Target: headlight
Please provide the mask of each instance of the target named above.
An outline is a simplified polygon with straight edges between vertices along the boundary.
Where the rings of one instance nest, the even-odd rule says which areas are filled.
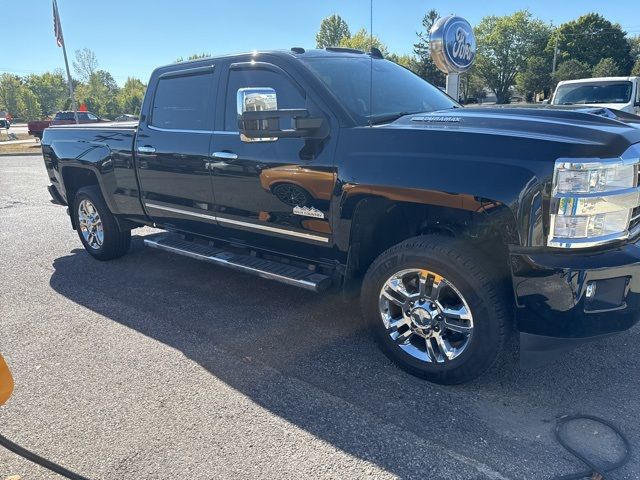
[[[592,247],[628,237],[634,209],[640,206],[640,189],[638,185],[638,165],[640,161],[640,148],[633,146],[619,158],[594,161],[589,159],[581,160],[560,160],[556,162],[550,207],[551,213],[548,245],[553,247],[574,248]]]
[[[628,209],[622,211],[586,216],[572,216],[556,215],[554,225],[554,238],[591,238],[614,234],[625,231],[628,225],[630,213]]]
[[[625,164],[607,166],[590,163],[580,164],[573,163],[571,164],[563,164],[557,165],[556,184],[556,193],[580,193],[603,192],[611,191],[633,187],[635,180],[634,174],[635,170],[635,165],[623,165]]]

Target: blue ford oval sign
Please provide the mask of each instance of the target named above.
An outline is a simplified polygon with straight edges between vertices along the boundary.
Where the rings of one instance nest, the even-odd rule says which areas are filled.
[[[430,31],[430,49],[432,57],[437,67],[445,73],[461,73],[467,71],[472,65],[475,58],[476,50],[476,40],[471,26],[466,20],[460,17],[451,15],[437,20]]]

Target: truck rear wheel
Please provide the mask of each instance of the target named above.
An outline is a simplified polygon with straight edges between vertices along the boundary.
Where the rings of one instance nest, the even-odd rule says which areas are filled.
[[[466,382],[478,376],[492,365],[503,348],[510,323],[512,309],[508,298],[490,267],[464,243],[451,238],[439,236],[423,236],[410,239],[391,248],[378,257],[370,267],[364,279],[361,298],[363,315],[370,330],[386,355],[399,366],[410,373],[436,383],[451,384]]]
[[[98,260],[110,260],[122,256],[129,250],[131,237],[130,230],[123,231],[119,229],[118,223],[106,204],[98,187],[92,186],[79,189],[74,198],[73,207],[74,222],[80,239],[88,253]]]

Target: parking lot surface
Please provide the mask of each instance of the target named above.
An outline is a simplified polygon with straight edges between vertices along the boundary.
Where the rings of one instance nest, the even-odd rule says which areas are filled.
[[[339,295],[321,296],[192,260],[143,247],[141,238],[153,230],[136,230],[131,253],[112,262],[97,262],[84,252],[63,208],[48,202],[47,179],[41,157],[0,157],[0,350],[12,368],[16,384],[14,395],[0,411],[0,432],[20,444],[94,479],[326,478],[540,479],[582,468],[552,437],[556,417],[577,412],[601,416],[621,426],[636,450],[640,436],[640,329],[584,346],[545,368],[521,370],[513,347],[502,362],[472,384],[450,387],[435,386],[401,372],[382,355],[363,329],[357,302],[345,303]],[[24,480],[56,477],[5,450],[0,450],[0,479],[17,474]],[[610,458],[617,444],[607,433],[587,425],[572,432],[585,448]],[[640,460],[635,450],[629,463],[610,479],[640,479]]]

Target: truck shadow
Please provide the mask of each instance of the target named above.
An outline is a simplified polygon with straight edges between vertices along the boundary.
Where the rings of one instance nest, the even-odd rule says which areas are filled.
[[[544,466],[558,461],[559,451],[550,438],[550,423],[558,415],[583,409],[609,418],[625,405],[616,407],[616,399],[602,392],[628,381],[636,382],[638,367],[632,341],[615,347],[633,364],[616,368],[616,358],[606,361],[584,348],[568,355],[566,361],[541,370],[520,370],[514,350],[509,351],[506,359],[478,380],[464,386],[444,387],[433,385],[404,374],[383,357],[364,329],[356,300],[345,303],[340,295],[322,296],[143,247],[141,237],[134,237],[131,252],[121,259],[104,263],[95,261],[80,249],[54,261],[50,287],[74,302],[180,351],[211,373],[264,408],[345,452],[376,464],[402,478],[412,477],[418,472],[434,471],[433,459],[425,455],[425,445],[438,447],[470,459],[479,459],[492,470],[520,477],[535,471],[538,478],[555,472]],[[508,451],[513,464],[507,467],[488,455],[486,450],[513,443],[513,435],[518,435],[521,443]],[[640,412],[640,408],[623,414],[633,425]]]

